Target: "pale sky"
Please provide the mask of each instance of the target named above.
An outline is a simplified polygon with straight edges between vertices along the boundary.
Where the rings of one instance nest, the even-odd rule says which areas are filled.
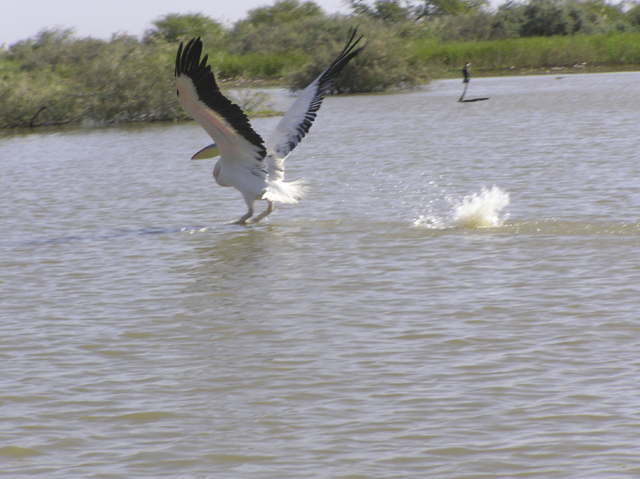
[[[0,46],[9,46],[17,42],[34,36],[43,29],[56,27],[73,28],[77,37],[89,37],[108,39],[115,33],[126,33],[139,36],[151,27],[151,22],[168,13],[201,13],[213,19],[229,24],[246,17],[246,13],[253,8],[274,4],[276,0],[83,0],[0,0]],[[349,9],[345,5],[344,0],[313,0],[327,13],[348,13]]]

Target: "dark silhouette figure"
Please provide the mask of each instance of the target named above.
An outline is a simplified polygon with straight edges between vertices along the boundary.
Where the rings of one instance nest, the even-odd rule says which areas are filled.
[[[464,97],[467,91],[468,86],[470,81],[470,74],[469,70],[470,64],[468,61],[462,69],[463,76],[464,90],[458,102],[472,102],[479,101],[488,100],[488,98],[477,98],[469,99],[465,100]]]
[[[470,75],[469,68],[470,64],[468,61],[463,68],[462,70],[463,76],[464,90],[458,102],[462,102],[467,91],[468,85],[470,81]]]

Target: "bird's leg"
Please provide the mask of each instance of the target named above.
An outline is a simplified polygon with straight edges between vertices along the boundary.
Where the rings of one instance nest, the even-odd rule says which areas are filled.
[[[468,82],[466,82],[464,88],[464,90],[458,102],[463,102],[464,97],[467,91],[468,86]]]
[[[244,225],[247,224],[247,220],[254,214],[253,206],[249,206],[249,208],[248,212],[237,221],[232,224]]]
[[[252,221],[256,223],[260,221],[274,211],[274,202],[272,201],[268,201],[268,206],[266,210],[255,218],[255,219]]]

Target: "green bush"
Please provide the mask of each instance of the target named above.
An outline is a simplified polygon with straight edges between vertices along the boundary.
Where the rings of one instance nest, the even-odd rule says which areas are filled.
[[[197,14],[168,14],[163,16],[152,22],[154,27],[146,32],[143,40],[147,42],[160,40],[173,43],[193,37],[215,36],[221,38],[225,36],[225,31],[222,25],[218,22],[209,18],[200,13]]]
[[[247,79],[280,79],[292,71],[294,71],[307,61],[308,57],[300,52],[290,51],[282,54],[277,54],[272,52],[260,54],[256,53],[249,53],[238,55],[223,55],[219,56],[210,62],[218,78],[222,80]]]
[[[0,124],[4,127],[27,126],[32,122],[38,124],[79,123],[85,121],[101,123],[169,119],[178,114],[172,78],[174,47],[165,44],[143,45],[134,37],[124,36],[115,37],[109,42],[91,39],[75,40],[64,32],[41,32],[36,39],[22,42],[12,47],[3,60],[3,64],[11,64],[15,73],[5,76],[0,84]]]
[[[359,33],[366,35],[360,43],[365,45],[365,49],[349,63],[341,73],[337,80],[334,88],[336,93],[357,93],[382,91],[397,88],[408,88],[427,82],[429,78],[429,71],[424,64],[414,62],[409,44],[393,36],[392,31],[372,21],[360,26]],[[318,48],[309,58],[308,64],[288,77],[288,83],[291,89],[302,89],[310,83],[329,65],[344,46],[346,29],[341,29],[341,35],[331,43],[331,47]]]
[[[456,42],[479,41],[486,40],[491,36],[492,30],[492,17],[489,13],[480,11],[447,17],[440,21],[438,38],[444,42]]]
[[[625,15],[625,19],[631,26],[636,28],[640,28],[640,4],[637,4],[631,8],[627,11]]]

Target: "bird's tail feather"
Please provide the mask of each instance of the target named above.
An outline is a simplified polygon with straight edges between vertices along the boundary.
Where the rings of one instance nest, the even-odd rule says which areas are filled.
[[[263,194],[262,199],[273,201],[285,204],[297,204],[299,200],[304,198],[308,189],[305,180],[302,179],[291,182],[286,182],[279,180],[271,181]]]

